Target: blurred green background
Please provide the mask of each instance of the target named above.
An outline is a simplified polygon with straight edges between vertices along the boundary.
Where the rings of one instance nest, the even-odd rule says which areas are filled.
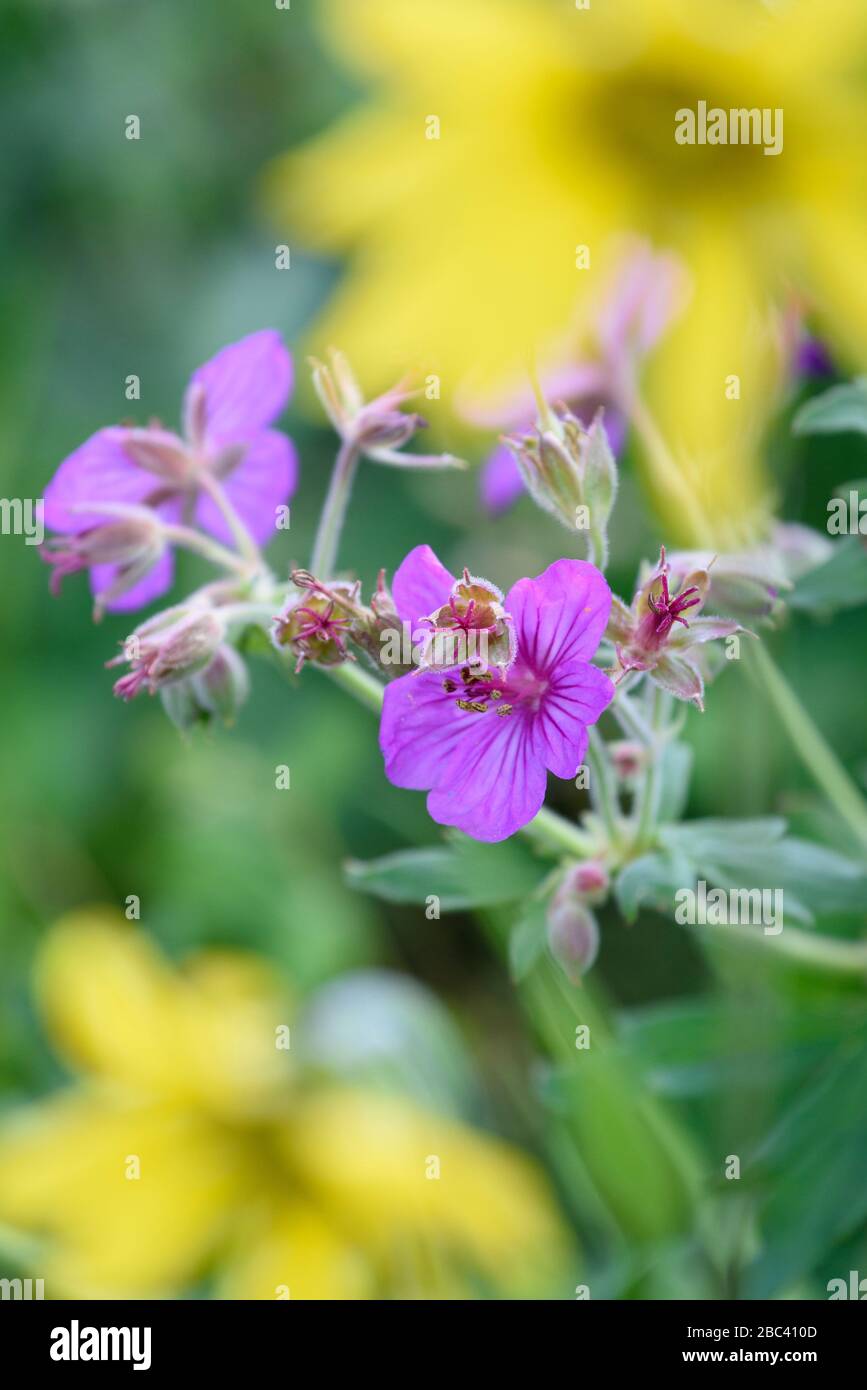
[[[392,789],[382,772],[374,719],[313,670],[289,685],[269,662],[254,662],[254,692],[234,731],[181,740],[154,700],[121,706],[103,666],[127,631],[122,617],[92,626],[86,582],[67,581],[60,601],[49,597],[46,569],[20,536],[0,537],[4,681],[0,714],[0,950],[0,1081],[9,1104],[42,1092],[59,1076],[31,1008],[27,974],[43,929],[65,908],[141,896],[143,925],[176,956],[201,943],[239,943],[262,952],[306,991],[357,967],[389,967],[430,985],[452,1017],[477,1079],[470,1108],[478,1118],[545,1155],[602,1297],[718,1296],[728,1289],[726,1236],[750,1264],[757,1211],[766,1251],[738,1292],[823,1294],[825,1279],[867,1265],[864,1119],[864,996],[719,949],[709,956],[687,931],[651,913],[630,927],[608,911],[592,990],[611,1017],[622,1018],[625,1090],[604,1086],[588,1179],[562,1160],[573,1111],[588,1103],[537,1051],[548,1045],[538,999],[527,1014],[489,940],[491,923],[376,902],[343,885],[341,863],[440,839],[420,796]],[[340,270],[293,253],[292,271],[276,272],[273,247],[285,237],[258,213],[258,179],[268,160],[324,125],[354,94],[315,41],[306,4],[276,17],[269,4],[7,0],[0,15],[0,122],[6,147],[0,193],[3,269],[0,327],[0,496],[37,498],[59,461],[96,428],[135,412],[174,424],[188,374],[220,346],[264,325],[279,328],[292,346]],[[451,566],[467,565],[504,585],[561,554],[559,532],[526,501],[497,523],[481,516],[474,475],[417,476],[365,467],[354,495],[342,557],[366,584],[424,540]],[[687,736],[696,754],[690,815],[787,814],[799,832],[845,847],[772,713],[735,662],[712,689],[705,716],[690,711]],[[866,762],[864,611],[852,606],[827,621],[793,617],[770,644],[802,699],[863,787]],[[784,514],[822,528],[831,486],[867,474],[867,443],[853,437],[793,442],[785,417],[768,445]],[[631,1132],[634,1110],[650,1099],[690,1139],[701,1187],[687,1217],[653,1220],[655,1158]],[[303,467],[290,532],[275,539],[270,555],[279,572],[306,560],[334,449],[331,435],[291,407],[286,425],[298,443]],[[666,526],[647,511],[627,456],[615,525],[611,586],[628,595],[640,557],[656,555]],[[732,1151],[765,1155],[752,1195],[723,1202],[722,1157]],[[582,793],[552,782],[551,803],[568,814],[582,806]],[[142,401],[131,407],[122,394],[128,373],[141,376]],[[852,1048],[854,1075],[828,1065],[840,1048]],[[717,1265],[708,1268],[700,1233],[710,1223]],[[274,790],[274,767],[291,766],[291,791]],[[140,116],[141,140],[124,139],[124,117]],[[181,566],[178,593],[201,574],[192,562]],[[853,935],[860,923],[838,920],[825,928]],[[630,1194],[605,1192],[605,1170]],[[563,993],[549,981],[555,1013]]]

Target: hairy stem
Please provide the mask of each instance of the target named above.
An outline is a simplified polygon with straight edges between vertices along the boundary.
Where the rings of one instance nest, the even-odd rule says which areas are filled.
[[[592,804],[603,823],[609,843],[616,845],[619,839],[619,809],[615,784],[609,759],[602,737],[596,727],[589,727],[588,732],[588,743],[587,758],[590,777],[589,790]]]
[[[328,492],[318,526],[310,564],[310,572],[319,579],[326,580],[331,576],[336,564],[338,546],[360,454],[356,443],[351,440],[344,440],[340,447],[332,474]]]
[[[163,524],[163,531],[167,539],[181,547],[204,558],[218,567],[247,576],[250,571],[250,563],[208,536],[190,527],[170,524]]]
[[[209,469],[203,468],[198,478],[199,485],[214,502],[229,527],[239,552],[249,564],[260,566],[263,562],[260,550],[245,523],[236,510],[220,482]]]
[[[867,846],[867,805],[820,730],[804,708],[783,674],[777,667],[763,645],[750,643],[749,663],[769,698],[790,738],[794,749],[805,767],[862,846]]]
[[[636,823],[634,838],[634,848],[638,853],[650,842],[657,815],[660,785],[660,772],[661,736],[669,706],[668,694],[655,685],[649,684],[648,688],[652,693],[650,699],[650,719],[651,741],[642,783],[638,793]]]

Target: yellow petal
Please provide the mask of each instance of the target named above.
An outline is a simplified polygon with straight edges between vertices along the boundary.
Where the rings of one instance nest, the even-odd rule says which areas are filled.
[[[382,1257],[392,1261],[401,1248],[410,1248],[418,1237],[450,1252],[451,1260],[468,1261],[504,1288],[514,1279],[527,1290],[562,1274],[565,1232],[541,1172],[512,1146],[438,1115],[422,1111],[402,1099],[338,1090],[303,1101],[283,1139],[291,1169],[297,1171],[321,1204]]]
[[[219,1296],[226,1299],[285,1300],[355,1300],[370,1297],[373,1291],[372,1271],[361,1256],[315,1207],[302,1201],[284,1201],[276,1205],[268,1204],[252,1218],[236,1256],[228,1261],[219,1289]]]
[[[37,994],[50,1031],[58,1047],[74,1066],[117,1081],[133,1093],[201,1105],[225,1115],[255,1115],[281,1102],[281,1092],[288,1079],[288,1051],[277,1048],[278,1030],[287,1025],[286,1006],[273,988],[264,965],[240,955],[209,953],[194,959],[183,972],[173,969],[146,935],[111,912],[88,911],[69,916],[48,934],[37,964]]]
[[[246,1152],[232,1137],[202,1117],[167,1107],[128,1107],[101,1093],[80,1092],[45,1103],[17,1116],[0,1134],[0,1222],[48,1237],[45,1270],[47,1296],[104,1297],[151,1296],[172,1293],[190,1282],[224,1237],[233,1208],[250,1190],[251,1176]]]

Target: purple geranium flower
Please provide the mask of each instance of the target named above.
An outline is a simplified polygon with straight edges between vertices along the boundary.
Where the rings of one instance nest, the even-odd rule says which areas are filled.
[[[207,486],[215,479],[257,543],[266,542],[275,527],[276,509],[290,498],[297,478],[297,460],[293,444],[285,435],[269,427],[287,405],[292,385],[292,361],[278,332],[264,329],[226,347],[193,373],[183,401],[183,437],[154,424],[146,428],[122,426],[101,429],[64,460],[45,492],[45,524],[53,531],[79,537],[105,525],[110,514],[100,504],[146,506],[167,524],[192,521],[224,543],[232,543],[232,532]],[[166,592],[173,579],[173,557],[170,547],[157,548],[155,561],[133,582],[125,582],[117,564],[90,563],[92,591],[106,597],[105,606],[116,611],[135,610]],[[86,567],[84,561],[105,548],[87,545],[75,544],[75,560],[65,570]]]
[[[427,809],[436,822],[456,827],[478,840],[497,841],[507,838],[534,817],[544,802],[547,769],[564,779],[574,776],[586,753],[588,725],[594,724],[614,696],[614,686],[602,671],[590,664],[608,620],[612,594],[602,574],[588,562],[561,558],[535,579],[523,578],[507,594],[504,605],[513,622],[517,645],[516,659],[506,672],[467,667],[407,674],[386,686],[380,738],[388,778],[398,787],[428,791]],[[423,616],[444,604],[456,582],[427,545],[412,550],[394,576],[393,595],[399,617],[416,629]]]

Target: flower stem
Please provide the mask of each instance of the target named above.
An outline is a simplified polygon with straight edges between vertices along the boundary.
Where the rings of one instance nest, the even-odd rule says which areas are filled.
[[[328,492],[319,523],[310,564],[311,573],[318,578],[326,580],[331,577],[336,563],[338,546],[360,454],[358,447],[352,439],[346,439],[341,444],[332,474]]]
[[[660,785],[660,758],[662,747],[660,736],[668,710],[668,698],[665,692],[657,686],[648,684],[652,692],[650,718],[651,740],[647,762],[641,787],[638,794],[636,824],[633,845],[636,852],[640,852],[651,840],[658,809]]]
[[[236,554],[204,534],[190,527],[165,523],[162,528],[165,536],[175,544],[206,559],[218,567],[247,576],[250,571],[250,564]]]
[[[738,924],[720,925],[714,930],[720,940],[730,939],[786,957],[790,962],[829,975],[858,978],[867,983],[867,941],[850,941],[786,925],[778,935],[765,935],[759,928]]]
[[[259,548],[245,523],[236,510],[220,482],[209,469],[203,468],[198,477],[199,486],[208,494],[215,504],[229,527],[239,552],[250,565],[262,566],[262,556]]]
[[[593,807],[600,817],[604,826],[609,844],[616,845],[619,839],[619,810],[614,782],[609,759],[601,735],[596,727],[589,727],[588,732],[588,743],[587,756],[590,779],[589,790]]]
[[[763,645],[750,643],[749,660],[787,732],[800,759],[840,816],[861,844],[867,846],[867,805],[830,746]]]

